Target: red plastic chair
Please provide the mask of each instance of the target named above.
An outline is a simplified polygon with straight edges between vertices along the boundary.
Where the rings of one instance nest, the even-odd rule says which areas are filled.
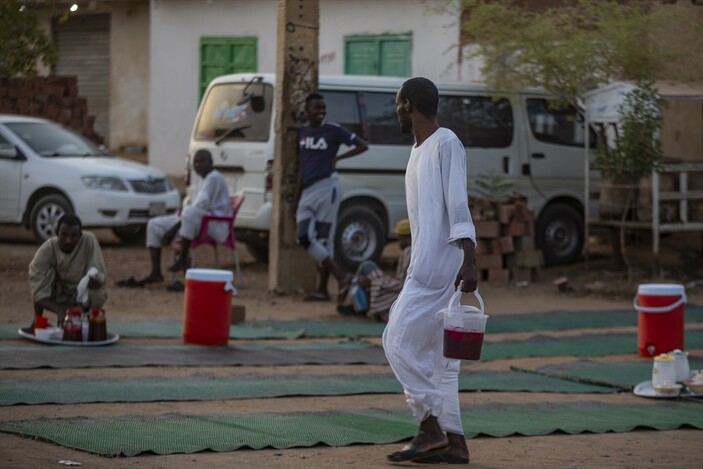
[[[230,197],[232,204],[232,216],[223,216],[207,215],[203,217],[201,224],[200,233],[191,241],[191,265],[195,266],[195,249],[199,246],[204,244],[212,246],[214,250],[215,264],[219,268],[218,249],[217,251],[218,243],[208,236],[208,226],[210,222],[224,221],[229,222],[230,229],[227,238],[219,245],[229,248],[232,252],[238,278],[240,285],[243,281],[238,256],[234,223],[238,212],[245,198],[244,195],[235,195]]]

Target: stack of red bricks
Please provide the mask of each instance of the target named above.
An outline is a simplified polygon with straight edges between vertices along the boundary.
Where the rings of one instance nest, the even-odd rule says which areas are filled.
[[[534,215],[527,205],[526,197],[515,193],[507,203],[497,203],[488,199],[470,198],[470,206],[476,229],[477,241],[477,267],[481,280],[494,285],[506,285],[510,282],[529,282],[537,280],[544,262],[542,252],[535,247],[534,232]]]
[[[102,137],[95,133],[94,128],[95,116],[89,115],[87,100],[78,94],[77,78],[73,76],[49,76],[30,78],[0,78],[0,113],[25,115],[50,119],[72,128],[97,143],[104,143]]]

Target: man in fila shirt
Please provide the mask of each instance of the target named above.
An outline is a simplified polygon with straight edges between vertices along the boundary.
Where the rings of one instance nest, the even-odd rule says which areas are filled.
[[[329,301],[327,286],[330,273],[334,276],[338,283],[338,300],[345,297],[351,283],[352,276],[339,268],[333,260],[333,243],[338,211],[342,195],[340,182],[335,167],[337,161],[357,155],[369,149],[366,142],[353,133],[336,123],[325,121],[326,105],[323,96],[315,93],[308,96],[305,104],[309,124],[299,130],[298,147],[299,162],[298,189],[294,202],[296,211],[297,241],[318,263],[318,284],[315,291],[308,293],[307,300]],[[352,147],[347,151],[337,156],[339,146],[343,144]]]

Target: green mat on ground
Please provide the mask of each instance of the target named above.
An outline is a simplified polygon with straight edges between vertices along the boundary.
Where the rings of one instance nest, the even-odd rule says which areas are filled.
[[[307,320],[293,321],[256,321],[230,326],[230,339],[242,340],[283,339],[338,337],[379,337],[382,333],[386,325],[359,318],[353,321],[346,320],[312,321]],[[543,330],[544,331],[586,328],[599,328],[637,326],[637,315],[632,309],[618,311],[582,311],[572,312],[558,311],[542,313],[502,315],[490,317],[487,328],[487,333],[498,333]],[[182,338],[182,321],[172,320],[134,321],[129,322],[116,320],[109,323],[110,332],[116,333],[125,338]],[[685,312],[686,324],[703,323],[703,306],[687,305]],[[16,339],[20,338],[17,332],[19,325],[0,325],[0,339]]]
[[[228,377],[218,377],[202,373],[192,376],[180,378],[149,377],[137,378],[101,379],[79,378],[65,379],[17,380],[0,383],[0,406],[23,404],[64,404],[110,402],[188,401],[279,397],[284,396],[319,396],[387,393],[402,393],[402,388],[391,372],[384,374],[344,375],[320,375],[302,374],[282,376],[267,376],[247,375]],[[459,387],[460,391],[511,391],[577,393],[613,393],[613,388],[572,382],[531,373],[511,372],[484,372],[470,373],[465,371],[460,378]]]
[[[109,331],[118,335],[123,338],[182,338],[183,334],[182,320],[165,319],[163,320],[139,321],[110,321],[108,325]],[[304,328],[285,327],[281,328],[266,324],[253,322],[246,324],[239,324],[230,326],[230,339],[241,340],[286,339],[295,339],[303,337],[306,332]],[[0,325],[0,339],[17,339],[21,338],[18,333],[19,325]]]
[[[632,390],[637,384],[651,379],[653,363],[651,359],[643,358],[639,360],[625,360],[617,362],[602,362],[585,359],[560,364],[546,365],[529,369],[522,367],[511,367],[517,371],[529,371],[545,376],[555,377],[571,381],[615,387],[624,390]],[[689,365],[691,369],[703,369],[703,357],[689,357]]]
[[[487,324],[487,333],[503,333],[510,332],[563,330],[585,328],[603,328],[637,326],[637,313],[631,310],[613,311],[556,311],[541,313],[498,315],[492,315]],[[254,324],[264,325],[279,330],[305,330],[305,337],[334,337],[341,336],[358,337],[381,336],[385,325],[377,323],[350,321],[304,321],[262,321]],[[687,324],[703,323],[703,306],[691,305],[686,305],[685,314],[685,320]]]
[[[226,366],[230,365],[257,366],[312,364],[386,364],[386,359],[382,347],[361,342],[348,342],[336,344],[283,344],[273,347],[253,342],[235,347],[213,347],[186,345],[139,345],[117,344],[105,347],[92,347],[89,354],[85,347],[35,345],[31,347],[0,345],[0,369],[65,368],[157,366]],[[559,338],[539,335],[526,340],[515,340],[484,343],[481,359],[485,361],[508,358],[554,356],[593,356],[617,354],[637,353],[636,333],[616,333],[612,334],[583,334],[578,336]],[[685,343],[688,350],[703,348],[703,330],[695,330],[685,333]]]
[[[409,412],[391,412],[375,409],[355,412],[234,415],[193,415],[173,414],[94,418],[81,417],[0,422],[0,431],[51,441],[63,446],[107,456],[133,456],[145,453],[168,454],[204,451],[232,451],[242,448],[278,448],[305,447],[321,444],[332,446],[345,446],[353,444],[386,444],[408,439],[415,434],[417,427]],[[638,428],[670,430],[686,426],[703,430],[703,406],[694,403],[672,402],[626,406],[583,401],[564,404],[486,405],[462,410],[462,419],[467,438],[479,435],[502,437],[513,435],[545,435],[557,432],[572,434],[584,433],[625,432]]]

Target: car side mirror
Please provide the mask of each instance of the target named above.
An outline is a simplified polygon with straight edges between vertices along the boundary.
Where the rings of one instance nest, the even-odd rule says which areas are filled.
[[[9,159],[15,159],[19,156],[16,148],[13,144],[5,143],[0,145],[0,158]]]
[[[104,144],[100,144],[99,146],[98,144],[98,149],[101,153],[105,155],[109,155],[110,153],[109,148],[105,145]]]

